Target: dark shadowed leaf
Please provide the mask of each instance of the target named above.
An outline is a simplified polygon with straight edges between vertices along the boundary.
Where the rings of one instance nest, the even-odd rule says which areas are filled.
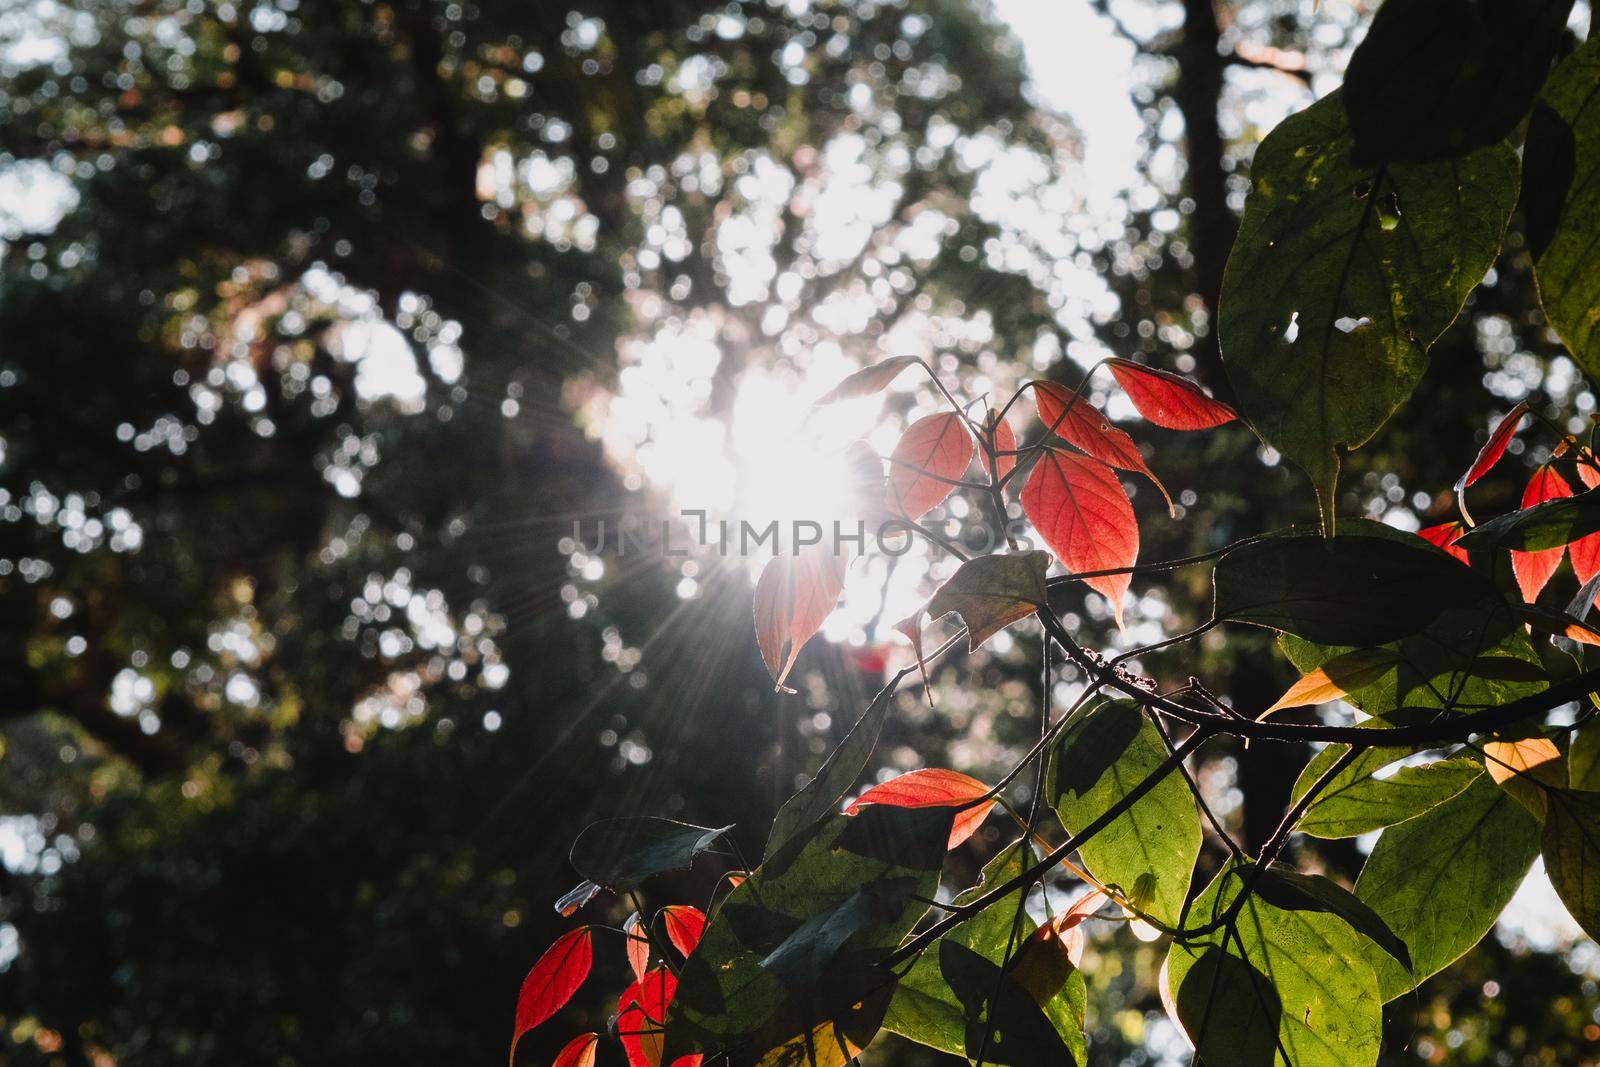
[[[591,824],[583,830],[573,844],[570,858],[574,867],[588,879],[618,891],[625,891],[658,874],[690,867],[695,857],[710,848],[733,827],[714,829],[651,816],[639,816],[603,820]]]
[[[1022,509],[1058,560],[1070,572],[1083,573],[1132,567],[1138,558],[1139,532],[1130,501],[1112,469],[1097,460],[1056,449],[1044,450],[1028,477],[1021,495]],[[1086,584],[1106,598],[1120,627],[1123,609],[1122,602],[1131,583],[1131,574],[1123,573],[1083,578]]]
[[[1586,724],[1573,733],[1568,753],[1569,786],[1573,789],[1591,791],[1600,791],[1600,719]]]
[[[779,810],[769,835],[764,855],[769,861],[781,847],[810,829],[819,821],[837,812],[840,801],[857,783],[874,751],[893,695],[892,689],[886,686],[875,697],[844,739],[825,761],[814,779],[787,800]]]
[[[1600,38],[1592,39],[1561,63],[1549,80],[1529,125],[1525,154],[1525,208],[1540,300],[1551,325],[1590,378],[1600,377],[1600,330],[1592,311],[1600,304],[1600,266],[1591,241],[1600,224],[1600,184],[1592,178],[1600,161],[1600,100],[1592,90],[1600,74]]]
[[[1482,938],[1510,900],[1539,851],[1539,822],[1520,804],[1483,774],[1462,792],[1421,815],[1385,829],[1356,882],[1355,891],[1407,945],[1415,973],[1411,974],[1380,952],[1371,955],[1384,1001],[1393,999],[1456,960]]]
[[[1350,59],[1343,89],[1354,135],[1353,155],[1363,163],[1443,161],[1499,142],[1513,131],[1529,110],[1554,61],[1573,0],[1506,0],[1500,3],[1469,0],[1388,0],[1380,7],[1364,40]]]
[[[1600,793],[1556,789],[1547,794],[1548,808],[1542,836],[1542,855],[1552,884],[1571,915],[1591,938],[1600,937]]]
[[[1352,1067],[1375,1064],[1381,1037],[1381,1002],[1368,954],[1379,951],[1343,917],[1300,888],[1284,908],[1256,893],[1243,903],[1235,920],[1197,940],[1174,942],[1166,964],[1168,988],[1181,1025],[1204,1062],[1235,1067],[1271,1067],[1286,1062],[1297,1067]],[[1247,864],[1226,867],[1196,899],[1190,913],[1190,923],[1214,921],[1226,915],[1241,890]]]
[[[1135,907],[1172,926],[1178,921],[1202,841],[1196,804],[1181,777],[1175,771],[1079,849],[1086,868],[1104,883],[1117,886]],[[1157,730],[1131,702],[1104,700],[1075,715],[1053,747],[1046,794],[1069,834],[1081,830],[1149,776],[1169,755]]]
[[[1333,538],[1287,534],[1233,549],[1218,562],[1215,573],[1215,618],[1267,627],[1321,644],[1367,646],[1386,643],[1423,630],[1446,610],[1495,593],[1487,581],[1420,539],[1360,522]]]
[[[851,374],[816,402],[819,406],[869,395],[885,388],[902,372],[921,361],[915,356],[896,356],[884,360]]]
[[[1410,394],[1427,365],[1427,350],[1452,321],[1494,260],[1517,195],[1518,158],[1508,145],[1496,145],[1451,162],[1362,169],[1349,163],[1350,138],[1341,97],[1337,91],[1279,124],[1257,149],[1252,166],[1253,184],[1220,296],[1219,328],[1222,352],[1243,412],[1266,441],[1311,475],[1327,526],[1332,524],[1339,449],[1352,449],[1366,442]]]
[[[971,1060],[1012,1067],[1031,1067],[1036,1064],[1059,1064],[1066,1067],[1080,1062],[1038,1002],[1016,979],[1012,972],[1003,973],[996,963],[957,942],[945,939],[936,947],[941,971],[964,1011],[964,1054]]]
[[[1457,543],[1460,547],[1473,550],[1504,549],[1531,551],[1555,549],[1600,530],[1600,490],[1591,490],[1576,495],[1554,499],[1485,522],[1464,534]]]
[[[929,618],[936,619],[952,611],[960,616],[968,631],[969,648],[976,649],[991,636],[1012,623],[1029,616],[1047,603],[1045,577],[1050,561],[1050,554],[1041,550],[1023,553],[981,556],[965,562],[933,595],[926,608]]]

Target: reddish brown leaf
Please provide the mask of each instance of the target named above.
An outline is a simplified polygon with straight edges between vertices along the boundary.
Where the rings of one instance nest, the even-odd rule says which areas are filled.
[[[976,447],[960,416],[949,412],[926,417],[914,423],[905,431],[891,454],[887,498],[911,520],[916,520],[946,499],[956,487],[951,482],[962,478],[971,463]]]
[[[1526,601],[1533,602],[1560,564],[1565,550],[1565,545],[1550,549],[1530,552],[1513,550],[1511,554],[1514,573],[1520,590]],[[1552,467],[1545,465],[1535,471],[1523,493],[1521,503],[1523,509],[1548,500],[1571,496],[1571,490],[1565,481]]]
[[[677,949],[686,957],[693,953],[705,928],[707,920],[703,912],[693,906],[673,905],[663,909],[664,922],[668,938]]]
[[[627,958],[636,980],[642,980],[649,967],[650,945],[643,928],[641,917],[636,911],[630,915],[623,925],[625,937],[625,950]]]
[[[1143,474],[1151,480],[1162,494],[1171,510],[1174,504],[1164,486],[1147,466],[1135,442],[1125,431],[1111,425],[1101,412],[1081,396],[1074,399],[1074,392],[1054,383],[1038,381],[1035,385],[1036,404],[1040,418],[1056,435],[1096,459],[1113,467]]]
[[[848,806],[846,813],[854,816],[864,805],[875,804],[909,808],[955,806],[978,800],[990,792],[987,785],[967,775],[948,769],[928,768],[908,772],[868,790]],[[954,849],[973,835],[995,805],[995,800],[991,799],[964,809],[957,813],[946,848]]]
[[[843,587],[848,561],[843,555],[835,555],[826,542],[801,549],[799,555],[776,555],[765,567],[755,589],[753,608],[758,648],[778,690],[784,689],[784,682],[802,647],[820,628],[834,608]]]
[[[1571,563],[1581,585],[1587,584],[1596,573],[1600,573],[1600,533],[1588,535],[1572,543],[1569,547]],[[1600,470],[1588,463],[1583,455],[1579,455],[1577,465],[1578,476],[1587,489],[1600,488]],[[1591,605],[1584,605],[1585,610]]]
[[[1153,424],[1167,429],[1191,431],[1208,429],[1234,420],[1238,417],[1231,408],[1207,395],[1198,384],[1172,373],[1122,359],[1110,359],[1108,363],[1112,373],[1142,417]]]
[[[1046,450],[1030,473],[1021,495],[1022,509],[1061,564],[1074,573],[1132,568],[1138,556],[1139,534],[1132,506],[1114,472],[1095,460],[1053,449]],[[1123,573],[1084,578],[1085,583],[1108,599],[1120,629],[1122,622],[1122,601],[1131,583],[1131,574]]]
[[[668,1007],[675,992],[676,980],[665,968],[657,968],[650,971],[640,980],[630,985],[619,998],[616,1028],[627,1057],[629,1067],[659,1067],[662,1056]]]
[[[519,993],[511,1051],[513,1056],[517,1042],[523,1034],[544,1022],[568,1002],[589,974],[592,964],[592,942],[590,928],[581,927],[559,937],[534,965],[526,977]]]
[[[1514,406],[1497,424],[1472,464],[1454,487],[1462,513],[1471,521],[1465,505],[1464,491],[1490,471],[1504,454],[1528,408],[1527,402],[1523,401]]]
[[[1418,532],[1419,536],[1447,552],[1464,563],[1469,563],[1469,555],[1467,551],[1455,546],[1455,542],[1459,540],[1465,529],[1464,524],[1458,521],[1451,521],[1422,529]]]
[[[831,404],[842,400],[862,397],[879,391],[889,385],[901,372],[920,361],[917,356],[896,356],[881,361],[851,374],[816,402],[818,406]]]
[[[592,1032],[577,1035],[558,1054],[552,1067],[591,1067],[595,1064],[598,1035]]]
[[[1013,431],[1007,422],[995,415],[986,429],[986,433],[989,446],[996,453],[992,478],[996,484],[1004,480],[1017,463],[1017,456],[998,454],[1017,451],[1017,442]]]

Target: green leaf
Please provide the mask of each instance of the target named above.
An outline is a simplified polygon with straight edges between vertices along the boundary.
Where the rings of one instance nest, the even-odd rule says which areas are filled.
[[[789,841],[814,827],[818,822],[837,812],[841,800],[860,778],[875,749],[893,694],[892,687],[885,687],[874,698],[866,710],[839,745],[824,762],[815,778],[786,801],[776,816],[767,842],[764,859],[769,860]]]
[[[713,829],[656,817],[644,816],[603,820],[590,824],[579,835],[571,848],[570,861],[581,876],[595,883],[619,891],[629,890],[656,874],[688,868],[696,856],[708,849],[733,826]]]
[[[1600,791],[1600,720],[1592,720],[1574,732],[1568,752],[1569,786],[1577,790]]]
[[[758,1062],[771,1051],[807,1041],[831,1047],[843,1039],[858,1047],[875,1031],[893,990],[893,976],[879,966],[927,909],[921,901],[935,895],[953,814],[951,808],[902,808],[873,805],[855,816],[832,815],[757,869],[729,895],[708,924],[696,950],[683,965],[669,1020],[667,1061],[695,1050],[710,1056],[728,1050],[740,1061]],[[856,1011],[856,1005],[870,1001],[871,1012]]]
[[[1600,72],[1600,38],[1593,38],[1564,61],[1551,76],[1530,122],[1525,150],[1526,207],[1530,250],[1535,258],[1534,271],[1542,305],[1549,320],[1564,344],[1591,378],[1600,376],[1600,325],[1592,310],[1600,306],[1600,264],[1593,254],[1592,237],[1600,228],[1600,186],[1592,178],[1600,164],[1600,100],[1592,90]]]
[[[1274,864],[1261,872],[1254,891],[1267,903],[1286,911],[1324,911],[1337,916],[1388,954],[1405,969],[1411,969],[1409,953],[1405,945],[1375,912],[1346,889],[1322,875],[1306,874]]]
[[[1424,541],[1371,523],[1356,523],[1335,537],[1323,538],[1294,531],[1239,547],[1220,558],[1214,573],[1214,616],[1217,620],[1239,622],[1270,628],[1321,644],[1374,647],[1424,630],[1448,608],[1465,606],[1495,594],[1492,584]]]
[[[1353,156],[1363,162],[1447,160],[1499,142],[1513,131],[1533,103],[1561,44],[1572,0],[1511,0],[1507,2],[1475,2],[1471,0],[1386,0],[1348,64],[1343,91],[1354,138]]]
[[[994,634],[1012,623],[1028,616],[1046,603],[1045,577],[1051,558],[1049,552],[1033,551],[1019,554],[981,556],[965,562],[934,594],[926,606],[929,617],[936,619],[952,611],[959,615],[969,631],[969,649],[975,649]]]
[[[1550,500],[1482,523],[1459,538],[1455,545],[1471,550],[1506,549],[1534,551],[1558,548],[1600,530],[1600,489],[1593,489],[1577,495]]]
[[[1017,918],[1017,895],[1012,893],[950,932],[922,953],[897,986],[883,1023],[885,1029],[953,1056],[968,1055],[969,1010],[955,989],[961,979],[946,972],[946,958],[940,950],[948,941],[970,950],[997,968],[1005,958],[1008,942],[1014,956],[1036,927],[1025,913],[1013,934],[1013,923]],[[1070,1052],[1070,1058],[1058,1062],[1086,1064],[1087,1048],[1083,1033],[1086,998],[1084,976],[1074,968],[1061,989],[1043,1005],[1043,1011]],[[1020,841],[1005,849],[985,867],[981,881],[956,897],[955,904],[966,904],[1020,874],[1031,854]],[[994,1064],[993,1048],[985,1059]]]
[[[1384,1001],[1395,998],[1459,958],[1483,937],[1511,898],[1539,850],[1538,823],[1520,804],[1483,774],[1461,793],[1427,812],[1383,831],[1356,883],[1355,891],[1406,943],[1414,965],[1412,975],[1380,953],[1372,957]]]
[[[1332,528],[1339,450],[1356,448],[1372,437],[1425,373],[1428,349],[1457,316],[1469,292],[1482,280],[1499,250],[1518,189],[1518,157],[1502,143],[1450,162],[1363,169],[1350,163],[1351,140],[1339,92],[1282,121],[1258,147],[1252,167],[1253,184],[1221,291],[1218,329],[1225,363],[1245,415],[1267,442],[1311,475],[1326,526]]]
[[[1118,887],[1138,909],[1171,926],[1178,923],[1201,844],[1201,829],[1195,802],[1181,776],[1174,771],[1079,849],[1084,864],[1101,882]],[[1169,755],[1159,733],[1134,704],[1124,701],[1101,701],[1078,713],[1063,731],[1052,751],[1046,795],[1070,835],[1085,827],[1147,778]]]
[[[1542,853],[1547,874],[1570,914],[1591,938],[1600,937],[1600,794],[1557,789],[1547,792],[1548,810],[1542,836]]]
[[[1197,1061],[1240,1067],[1270,1067],[1283,1061],[1298,1067],[1353,1067],[1376,1062],[1381,1036],[1381,1006],[1376,979],[1368,959],[1374,948],[1345,919],[1301,892],[1295,895],[1294,908],[1278,907],[1271,899],[1254,894],[1242,904],[1235,920],[1201,938],[1174,942],[1167,957],[1168,983],[1180,1022],[1198,1051]],[[1189,922],[1211,922],[1225,915],[1238,896],[1248,864],[1226,867],[1195,901]]]
[[[1409,754],[1409,749],[1369,748],[1334,777],[1307,810],[1298,827],[1301,832],[1321,838],[1347,838],[1374,831],[1412,819],[1463,792],[1484,772],[1482,763],[1470,757],[1460,757],[1403,767],[1384,779],[1373,776],[1376,771]],[[1307,765],[1293,787],[1291,803],[1297,802],[1348,748],[1336,744],[1320,751]]]

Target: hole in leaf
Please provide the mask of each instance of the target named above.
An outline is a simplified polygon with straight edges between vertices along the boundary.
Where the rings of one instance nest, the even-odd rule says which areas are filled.
[[[1291,315],[1290,319],[1284,331],[1282,341],[1285,344],[1292,344],[1296,341],[1299,332],[1298,317],[1298,311],[1294,311]]]
[[[1355,185],[1352,190],[1353,195],[1355,199],[1360,200],[1367,198],[1371,194],[1372,188],[1372,182],[1364,180]]]
[[[1380,228],[1385,231],[1393,231],[1398,227],[1401,216],[1398,194],[1392,190],[1381,195],[1376,202],[1376,209]]]
[[[1358,318],[1344,316],[1335,320],[1334,326],[1342,332],[1348,334],[1372,324],[1372,320],[1365,316]]]

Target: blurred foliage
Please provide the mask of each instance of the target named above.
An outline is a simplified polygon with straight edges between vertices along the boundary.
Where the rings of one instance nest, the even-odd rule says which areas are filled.
[[[716,597],[679,600],[680,572],[644,558],[593,563],[563,540],[573,516],[616,515],[645,493],[602,455],[600,419],[640,338],[705,329],[721,349],[700,410],[725,416],[749,367],[803,372],[827,345],[865,363],[915,332],[946,372],[980,372],[1001,388],[1033,366],[1065,380],[1105,351],[1192,372],[1227,396],[1209,324],[1254,144],[1343,62],[1362,12],[1275,0],[1133,4],[1144,161],[1109,221],[1090,219],[1075,181],[1080,135],[1028,94],[1020,45],[988,11],[958,0],[698,4],[457,2],[84,0],[69,7],[21,0],[2,7],[0,174],[60,203],[59,225],[0,204],[0,795],[4,802],[0,1009],[13,1062],[433,1062],[502,1056],[519,976],[558,927],[548,903],[569,885],[565,846],[587,819],[641,809],[739,825],[740,848],[755,852],[773,812],[861,709],[882,670],[873,650],[818,645],[801,658],[800,697],[773,696],[747,630],[748,588],[722,574]],[[1518,219],[1504,257],[1439,344],[1420,392],[1347,467],[1341,510],[1433,518],[1497,412],[1524,396],[1553,416],[1592,411],[1593,397],[1538,318]],[[1556,958],[1490,940],[1391,1019],[1388,1062],[1573,1063],[1593,1054],[1597,991]],[[1185,505],[1182,523],[1147,522],[1143,559],[1174,557],[1316,514],[1304,482],[1239,427],[1196,444],[1152,429],[1152,465]],[[894,766],[945,762],[982,775],[1017,755],[1037,723],[1040,688],[1020,649],[979,653],[944,671],[937,711],[903,694],[882,751]],[[1151,949],[1121,931],[1097,930],[1086,970],[1094,1063],[1146,1063],[1163,1053]],[[1266,707],[1293,675],[1260,638],[1239,637],[1146,666],[1168,682],[1201,673],[1242,707]],[[1242,751],[1210,762],[1201,776],[1248,840],[1269,831],[1302,761]],[[843,169],[873,194],[843,247],[824,240],[811,205]],[[1210,592],[1192,571],[1163,586],[1174,633],[1205,608]],[[1349,872],[1356,857],[1337,843],[1303,843],[1299,862]],[[1514,500],[1521,483],[1509,475],[1481,487],[1486,509]],[[559,1034],[524,1041],[520,1062],[549,1060]],[[586,1003],[569,1020],[603,1030],[610,1004]],[[759,236],[743,251],[718,232],[733,217]],[[703,870],[670,886],[694,900],[717,873]],[[996,189],[996,159],[1016,161],[1026,180]],[[933,1062],[886,1042],[876,1063]],[[997,831],[968,849],[972,875]]]

